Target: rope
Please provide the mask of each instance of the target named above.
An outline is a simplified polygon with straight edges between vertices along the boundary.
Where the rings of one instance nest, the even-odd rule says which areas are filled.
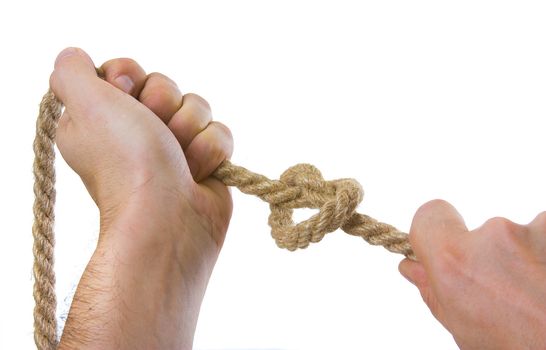
[[[380,245],[392,252],[402,254],[411,259],[416,260],[406,235],[390,225],[379,222],[368,216],[355,212],[356,208],[363,198],[363,191],[359,183],[353,179],[344,179],[325,181],[317,168],[309,164],[298,164],[286,170],[277,181],[262,176],[225,160],[212,175],[228,186],[234,186],[244,193],[254,195],[269,203],[271,211],[268,222],[271,227],[272,236],[279,247],[293,251],[299,248],[306,248],[309,244],[318,242],[327,234],[340,228],[348,234],[361,237],[372,245]],[[55,197],[54,142],[57,123],[61,115],[62,104],[50,90],[45,95],[41,103],[36,127],[34,173],[35,178],[34,189],[35,194],[33,235],[34,239],[34,293],[35,305],[34,314],[35,342],[39,350],[51,350],[56,348],[58,341],[56,331],[56,307],[54,261],[54,211]],[[305,221],[295,224],[292,219],[294,208],[308,208],[319,209],[319,212]]]
[[[342,179],[330,181],[325,181],[317,168],[309,164],[298,164],[288,169],[281,175],[280,180],[271,180],[262,175],[254,173],[242,167],[236,166],[226,159],[212,175],[228,186],[234,186],[244,193],[254,195],[269,203],[271,211],[268,222],[272,229],[272,235],[279,247],[293,251],[299,248],[306,248],[309,244],[318,242],[327,234],[340,228],[349,234],[361,237],[369,243],[375,245],[381,245],[391,252],[398,253],[414,259],[413,253],[406,234],[387,224],[378,222],[369,216],[354,212],[363,197],[363,191],[358,182],[352,179]],[[307,220],[296,224],[291,220],[294,208],[306,208],[319,209],[319,212]]]
[[[43,350],[55,349],[57,345],[56,328],[56,308],[54,258],[54,232],[55,176],[54,161],[55,155],[54,144],[57,122],[61,114],[61,103],[57,100],[52,92],[48,91],[42,100],[36,126],[36,135],[33,146],[35,155],[33,170],[35,179],[34,186],[35,201],[33,206],[34,222],[32,229],[34,241],[33,246],[34,261],[33,274],[35,280],[33,294],[35,302],[34,315],[34,339],[38,349]]]

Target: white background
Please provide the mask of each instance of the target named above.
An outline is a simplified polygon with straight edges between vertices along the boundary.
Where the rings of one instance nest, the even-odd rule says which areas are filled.
[[[359,210],[408,231],[415,210],[427,200],[440,197],[449,200],[459,209],[472,229],[491,216],[504,216],[525,224],[546,207],[544,151],[546,142],[543,119],[546,113],[546,8],[542,1],[304,1],[251,1],[149,1],[35,1],[2,2],[0,6],[2,132],[0,150],[0,219],[2,224],[0,250],[0,349],[32,349],[32,328],[32,146],[35,118],[57,53],[66,46],[82,46],[98,64],[117,56],[137,59],[148,72],[161,71],[179,82],[183,92],[198,92],[210,102],[216,119],[225,122],[233,131],[236,147],[232,161],[274,178],[291,165],[301,162],[315,163],[327,179],[352,176],[360,181],[367,193]],[[396,268],[401,257],[337,231],[306,250],[292,253],[278,249],[269,235],[267,204],[234,190],[235,209],[225,246],[215,269],[202,309],[194,346],[200,349],[268,348],[289,349],[456,349],[453,339],[430,314],[415,288],[401,277]],[[77,176],[58,158],[57,263],[59,311],[68,309],[64,299],[70,294],[93,247],[98,229],[97,211]]]

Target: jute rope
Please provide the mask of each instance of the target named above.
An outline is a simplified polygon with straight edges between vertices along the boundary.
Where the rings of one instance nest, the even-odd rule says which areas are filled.
[[[340,228],[351,235],[360,236],[370,244],[384,246],[387,250],[415,259],[406,234],[385,223],[381,223],[370,217],[354,211],[363,197],[363,191],[358,182],[352,179],[325,181],[317,168],[308,164],[299,164],[290,168],[283,173],[279,180],[271,180],[264,176],[235,165],[226,159],[212,175],[228,186],[235,186],[243,193],[255,195],[270,204],[271,213],[268,222],[272,229],[272,235],[278,246],[292,251],[320,241],[326,234]],[[33,169],[35,178],[34,189],[35,194],[33,236],[34,265],[33,270],[35,282],[33,295],[35,300],[34,319],[34,337],[38,350],[51,350],[57,348],[55,279],[54,266],[54,215],[55,193],[54,145],[57,123],[61,115],[62,104],[54,95],[52,91],[48,91],[42,99],[36,126],[36,137],[34,143],[35,160]],[[307,220],[296,224],[291,220],[294,208],[319,208],[319,212]]]

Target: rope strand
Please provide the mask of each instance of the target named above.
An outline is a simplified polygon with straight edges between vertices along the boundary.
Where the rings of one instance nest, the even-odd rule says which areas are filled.
[[[34,185],[35,200],[33,205],[34,221],[32,229],[34,241],[33,248],[34,259],[33,272],[35,281],[33,294],[35,302],[34,315],[34,339],[39,350],[51,350],[57,348],[56,319],[56,306],[54,260],[54,247],[55,241],[53,228],[54,224],[55,184],[55,176],[54,161],[55,157],[54,144],[57,122],[61,112],[61,105],[52,92],[48,91],[42,100],[36,126],[36,135],[33,146],[35,155],[33,170],[35,180]]]
[[[262,175],[251,172],[226,160],[216,170],[212,175],[228,186],[235,186],[243,193],[257,196],[270,204],[271,213],[268,222],[271,227],[271,233],[278,246],[292,251],[297,249],[306,248],[309,244],[318,242],[327,234],[340,228],[349,234],[359,236],[372,245],[380,245],[392,252],[402,254],[411,259],[416,260],[406,234],[389,225],[354,211],[363,198],[363,191],[359,183],[352,179],[344,179],[325,181],[317,168],[308,164],[298,164],[285,171],[278,180],[272,180]],[[34,241],[34,293],[35,305],[34,314],[35,342],[39,350],[52,350],[57,348],[55,279],[54,268],[54,231],[55,175],[54,163],[55,157],[54,145],[57,123],[61,115],[62,104],[50,89],[42,100],[36,126],[34,173],[35,178],[34,189],[35,196],[33,233]],[[305,221],[295,224],[292,219],[294,208],[308,208],[319,209],[319,212]]]

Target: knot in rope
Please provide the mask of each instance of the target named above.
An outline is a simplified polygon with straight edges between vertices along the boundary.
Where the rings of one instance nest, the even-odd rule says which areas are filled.
[[[282,192],[297,194],[293,197],[275,196],[276,201],[270,201],[271,213],[269,217],[269,223],[272,229],[272,235],[278,246],[292,251],[298,248],[306,248],[310,242],[319,242],[325,235],[342,227],[350,218],[363,197],[363,190],[359,183],[352,179],[344,179],[329,181],[325,181],[317,168],[309,164],[298,164],[286,170],[281,176],[279,181],[287,188]],[[306,220],[296,224],[292,221],[293,211],[297,208],[319,209],[318,213]]]

